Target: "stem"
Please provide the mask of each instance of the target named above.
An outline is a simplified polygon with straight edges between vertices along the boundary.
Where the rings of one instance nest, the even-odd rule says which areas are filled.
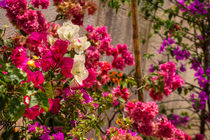
[[[138,23],[138,11],[137,0],[132,0],[131,3],[132,19],[133,38],[133,43],[135,59],[135,64],[136,76],[137,88],[141,87],[142,72],[141,70],[142,66],[141,61],[140,44],[139,32]],[[138,95],[138,100],[140,101],[144,101],[143,91],[141,90],[137,90],[136,92]]]

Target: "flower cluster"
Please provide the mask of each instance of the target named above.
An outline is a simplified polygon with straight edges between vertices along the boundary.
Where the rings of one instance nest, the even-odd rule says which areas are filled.
[[[173,90],[175,90],[179,87],[181,87],[184,82],[182,78],[178,75],[176,73],[176,67],[174,63],[172,62],[167,62],[169,63],[161,64],[159,67],[159,69],[157,73],[157,76],[151,77],[152,84],[151,87],[150,92],[149,94],[152,99],[156,101],[157,99],[158,101],[162,100],[163,96],[163,95],[167,96],[171,94]]]
[[[134,60],[133,56],[128,50],[128,48],[126,44],[121,45],[121,44],[116,45],[116,47],[114,47],[109,43],[111,43],[111,39],[108,33],[107,34],[107,29],[104,27],[99,27],[95,28],[92,26],[87,26],[86,30],[88,31],[89,35],[88,34],[89,38],[94,42],[92,43],[96,44],[96,46],[98,50],[101,54],[105,54],[104,53],[108,56],[113,56],[112,67],[118,69],[122,70],[125,68],[126,64],[128,65],[132,65],[134,64]]]
[[[175,43],[169,36],[168,38],[164,38],[163,42],[162,43],[162,47],[161,45],[160,49],[158,49],[159,54],[160,54],[164,51],[166,46],[169,45],[173,45]]]
[[[103,138],[103,140],[106,140],[108,138],[111,140],[144,140],[139,136],[137,136],[137,133],[133,132],[130,130],[123,129],[121,128],[119,129],[115,127],[109,127],[111,128],[107,129],[107,133],[106,134]]]
[[[170,122],[175,126],[182,124],[184,124],[185,127],[186,125],[189,121],[189,117],[187,116],[181,116],[174,114],[172,114],[170,118]]]
[[[39,135],[39,139],[44,140],[62,140],[66,139],[64,138],[64,134],[62,132],[62,127],[54,127],[54,132],[52,135],[51,128],[52,127],[43,126],[45,125],[40,125],[39,122],[35,122],[34,124],[29,124],[28,127],[28,131],[31,133],[35,133],[38,137]]]
[[[210,7],[209,6],[205,1],[195,0],[191,3],[188,5],[185,4],[185,0],[177,0],[178,4],[180,5],[177,5],[181,8],[182,12],[189,11],[193,16],[195,13],[200,15],[203,14],[207,14],[208,12],[208,10],[206,10]]]
[[[120,84],[118,83],[123,80],[123,73],[115,71],[112,71],[109,75],[110,80],[114,83]]]
[[[137,126],[137,128],[138,132],[143,134],[147,136],[152,135],[153,131],[154,131],[153,127],[154,127],[153,119],[155,118],[158,113],[158,107],[156,103],[154,102],[146,102],[148,103],[139,102],[135,103],[135,104],[131,102],[128,102],[125,109],[128,114],[134,121],[134,122]]]
[[[207,83],[209,82],[207,78],[207,76],[208,78],[210,74],[209,73],[209,69],[206,70],[206,74],[204,71],[202,67],[200,67],[195,74],[195,76],[197,79],[200,87],[203,89],[205,88]]]
[[[86,12],[87,11],[89,15],[93,15],[97,9],[96,4],[94,2],[87,0],[83,0],[78,2],[73,0],[64,0],[66,1],[60,0],[54,0],[55,4],[57,7],[57,11],[61,13],[65,18],[72,18],[71,22],[77,25],[83,25],[83,22],[84,16]]]
[[[21,29],[26,33],[31,34],[29,33],[36,32],[47,31],[49,28],[49,24],[45,19],[43,15],[40,11],[36,11],[31,9],[27,9],[27,1],[25,0],[6,0],[6,2],[7,6],[3,8],[7,10],[7,15],[11,21],[17,25]],[[32,2],[34,2],[33,0]]]
[[[204,110],[205,109],[206,101],[208,100],[208,96],[207,96],[206,92],[202,91],[199,93],[198,99],[197,97],[196,99],[194,94],[191,94],[191,96],[189,100],[194,104],[192,105],[195,110],[200,110],[198,109]]]
[[[31,3],[34,7],[39,8],[40,5],[42,8],[43,9],[47,9],[50,3],[50,1],[48,0],[31,0]]]
[[[113,92],[111,92],[114,98],[119,97],[120,97],[126,101],[127,101],[130,95],[130,93],[129,93],[127,88],[121,88],[120,84],[119,86],[118,86],[111,91]]]
[[[190,53],[186,50],[180,50],[180,48],[181,47],[177,46],[176,47],[173,51],[173,53],[176,57],[177,60],[184,60],[185,58],[185,60],[189,58],[190,57]]]
[[[145,135],[146,136],[151,136],[163,138],[178,139],[187,139],[191,140],[191,138],[189,136],[179,129],[176,129],[172,122],[168,121],[167,117],[161,116],[157,116],[159,111],[158,112],[158,107],[156,103],[154,102],[149,102],[145,103],[139,102],[135,103],[131,102],[128,102],[126,105],[125,110],[127,113],[127,114],[134,122],[133,124],[135,129],[141,134]]]

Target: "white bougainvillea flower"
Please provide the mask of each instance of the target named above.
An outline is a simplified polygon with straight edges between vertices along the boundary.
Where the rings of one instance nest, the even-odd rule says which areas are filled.
[[[87,41],[87,37],[85,36],[83,37],[82,37],[75,39],[71,42],[71,47],[70,45],[71,48],[69,48],[67,49],[70,50],[72,47],[75,51],[76,53],[81,54],[90,46],[90,42]]]
[[[58,34],[60,39],[64,40],[68,40],[70,41],[75,38],[79,36],[78,31],[79,33],[79,29],[80,29],[78,25],[75,25],[73,24],[69,21],[62,24],[64,25],[60,27],[57,31]]]
[[[54,44],[56,40],[53,36],[49,35],[47,39],[50,45],[53,45]]]
[[[85,55],[75,55],[74,58],[74,62],[73,67],[71,71],[72,75],[73,73],[74,78],[78,83],[78,84],[82,85],[83,80],[85,80],[88,76],[88,71],[85,66]]]

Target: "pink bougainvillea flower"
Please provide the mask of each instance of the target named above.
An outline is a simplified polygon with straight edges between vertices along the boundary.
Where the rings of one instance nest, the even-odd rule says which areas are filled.
[[[126,101],[127,101],[130,95],[130,93],[129,93],[127,88],[125,88],[121,89],[120,85],[118,86],[112,90],[112,93],[114,97],[120,97],[124,99]]]
[[[97,77],[97,72],[93,69],[88,69],[88,73],[89,73],[87,78],[84,80],[83,81],[83,86],[87,87],[85,88],[90,88],[91,87],[96,83]]]
[[[5,75],[9,72],[4,71],[1,72]]]
[[[125,110],[124,108],[125,112],[128,112],[126,113],[130,114],[132,109],[135,107],[135,103],[133,102],[128,101],[125,106]]]
[[[134,120],[138,122],[140,121],[145,123],[149,122],[155,118],[155,117],[158,113],[158,105],[154,102],[148,102],[144,103],[139,101],[140,102],[137,102],[135,106],[131,111],[131,113],[130,117]]]
[[[26,70],[28,71],[25,73],[27,73],[28,81],[26,82],[32,82],[33,83],[35,87],[37,87],[43,83],[44,81],[44,77],[42,73],[43,72],[38,71],[32,72],[30,70]]]
[[[71,70],[73,66],[73,59],[69,57],[64,57],[61,63],[61,67],[60,65],[62,72],[62,74],[67,78],[72,78]]]
[[[120,54],[124,54],[123,53],[127,52],[128,48],[126,44],[121,45],[123,44],[119,44],[116,46]]]
[[[121,57],[115,57],[113,61],[112,62],[112,67],[118,69],[123,70],[125,67],[125,59]]]
[[[14,20],[16,21],[17,16],[21,15],[23,13],[27,10],[27,0],[5,0],[6,2],[6,4],[7,6],[3,8],[6,8],[7,12],[7,17],[8,15],[9,19],[13,21]]]
[[[40,110],[39,107],[38,105],[37,105],[30,108],[29,109],[30,97],[26,96],[24,96],[24,104],[26,104],[26,108],[24,113],[24,117],[25,116],[29,119],[34,120],[38,115],[39,117],[40,113],[43,113],[45,111],[41,108]]]
[[[22,15],[16,15],[17,24],[22,30],[28,34],[29,34],[33,32],[38,32],[47,31],[49,29],[50,25],[50,23],[48,23],[44,17],[44,15],[40,12],[42,11],[37,11],[29,9],[30,10],[25,11]]]
[[[50,68],[54,68],[56,66],[56,62],[54,61],[52,53],[50,51],[46,53],[42,56],[41,60],[41,64],[40,64],[43,71],[49,71]]]
[[[40,56],[43,51],[46,50],[44,46],[43,45],[43,44],[47,44],[47,33],[43,31],[44,32],[37,33],[39,32],[33,32],[29,37],[27,40],[27,46],[30,50],[34,52],[36,56]]]
[[[68,43],[69,45],[68,41],[64,41],[60,39],[56,40],[57,41],[53,44],[54,45],[50,47],[50,49],[53,55],[60,53],[60,54],[64,55],[67,51]]]
[[[169,120],[165,117],[163,118],[156,124],[157,126],[157,134],[159,137],[163,137],[170,138],[173,136],[173,129],[175,128],[173,124],[171,122],[167,121]]]
[[[43,9],[47,9],[48,5],[49,7],[50,1],[48,0],[31,0],[31,3],[34,7],[39,8],[40,5],[42,8]]]
[[[28,60],[27,55],[26,49],[24,47],[20,46],[21,47],[16,47],[13,51],[11,57],[12,63],[19,68],[24,70],[26,68]]]
[[[49,111],[54,114],[58,114],[58,113],[60,109],[60,103],[61,99],[60,98],[56,98],[54,99],[50,99],[49,102],[50,106]]]
[[[138,132],[146,136],[151,136],[154,132],[154,123],[150,122],[146,122],[148,123],[139,123],[138,126]]]

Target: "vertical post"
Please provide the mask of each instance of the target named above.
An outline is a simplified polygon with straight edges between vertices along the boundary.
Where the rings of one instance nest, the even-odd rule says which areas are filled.
[[[131,0],[131,6],[132,18],[132,22],[133,38],[133,43],[135,59],[135,66],[136,76],[137,88],[138,100],[143,102],[144,101],[143,90],[139,89],[141,85],[142,74],[141,70],[142,68],[141,61],[140,44],[138,22],[138,13],[139,15],[138,11],[137,0]]]

